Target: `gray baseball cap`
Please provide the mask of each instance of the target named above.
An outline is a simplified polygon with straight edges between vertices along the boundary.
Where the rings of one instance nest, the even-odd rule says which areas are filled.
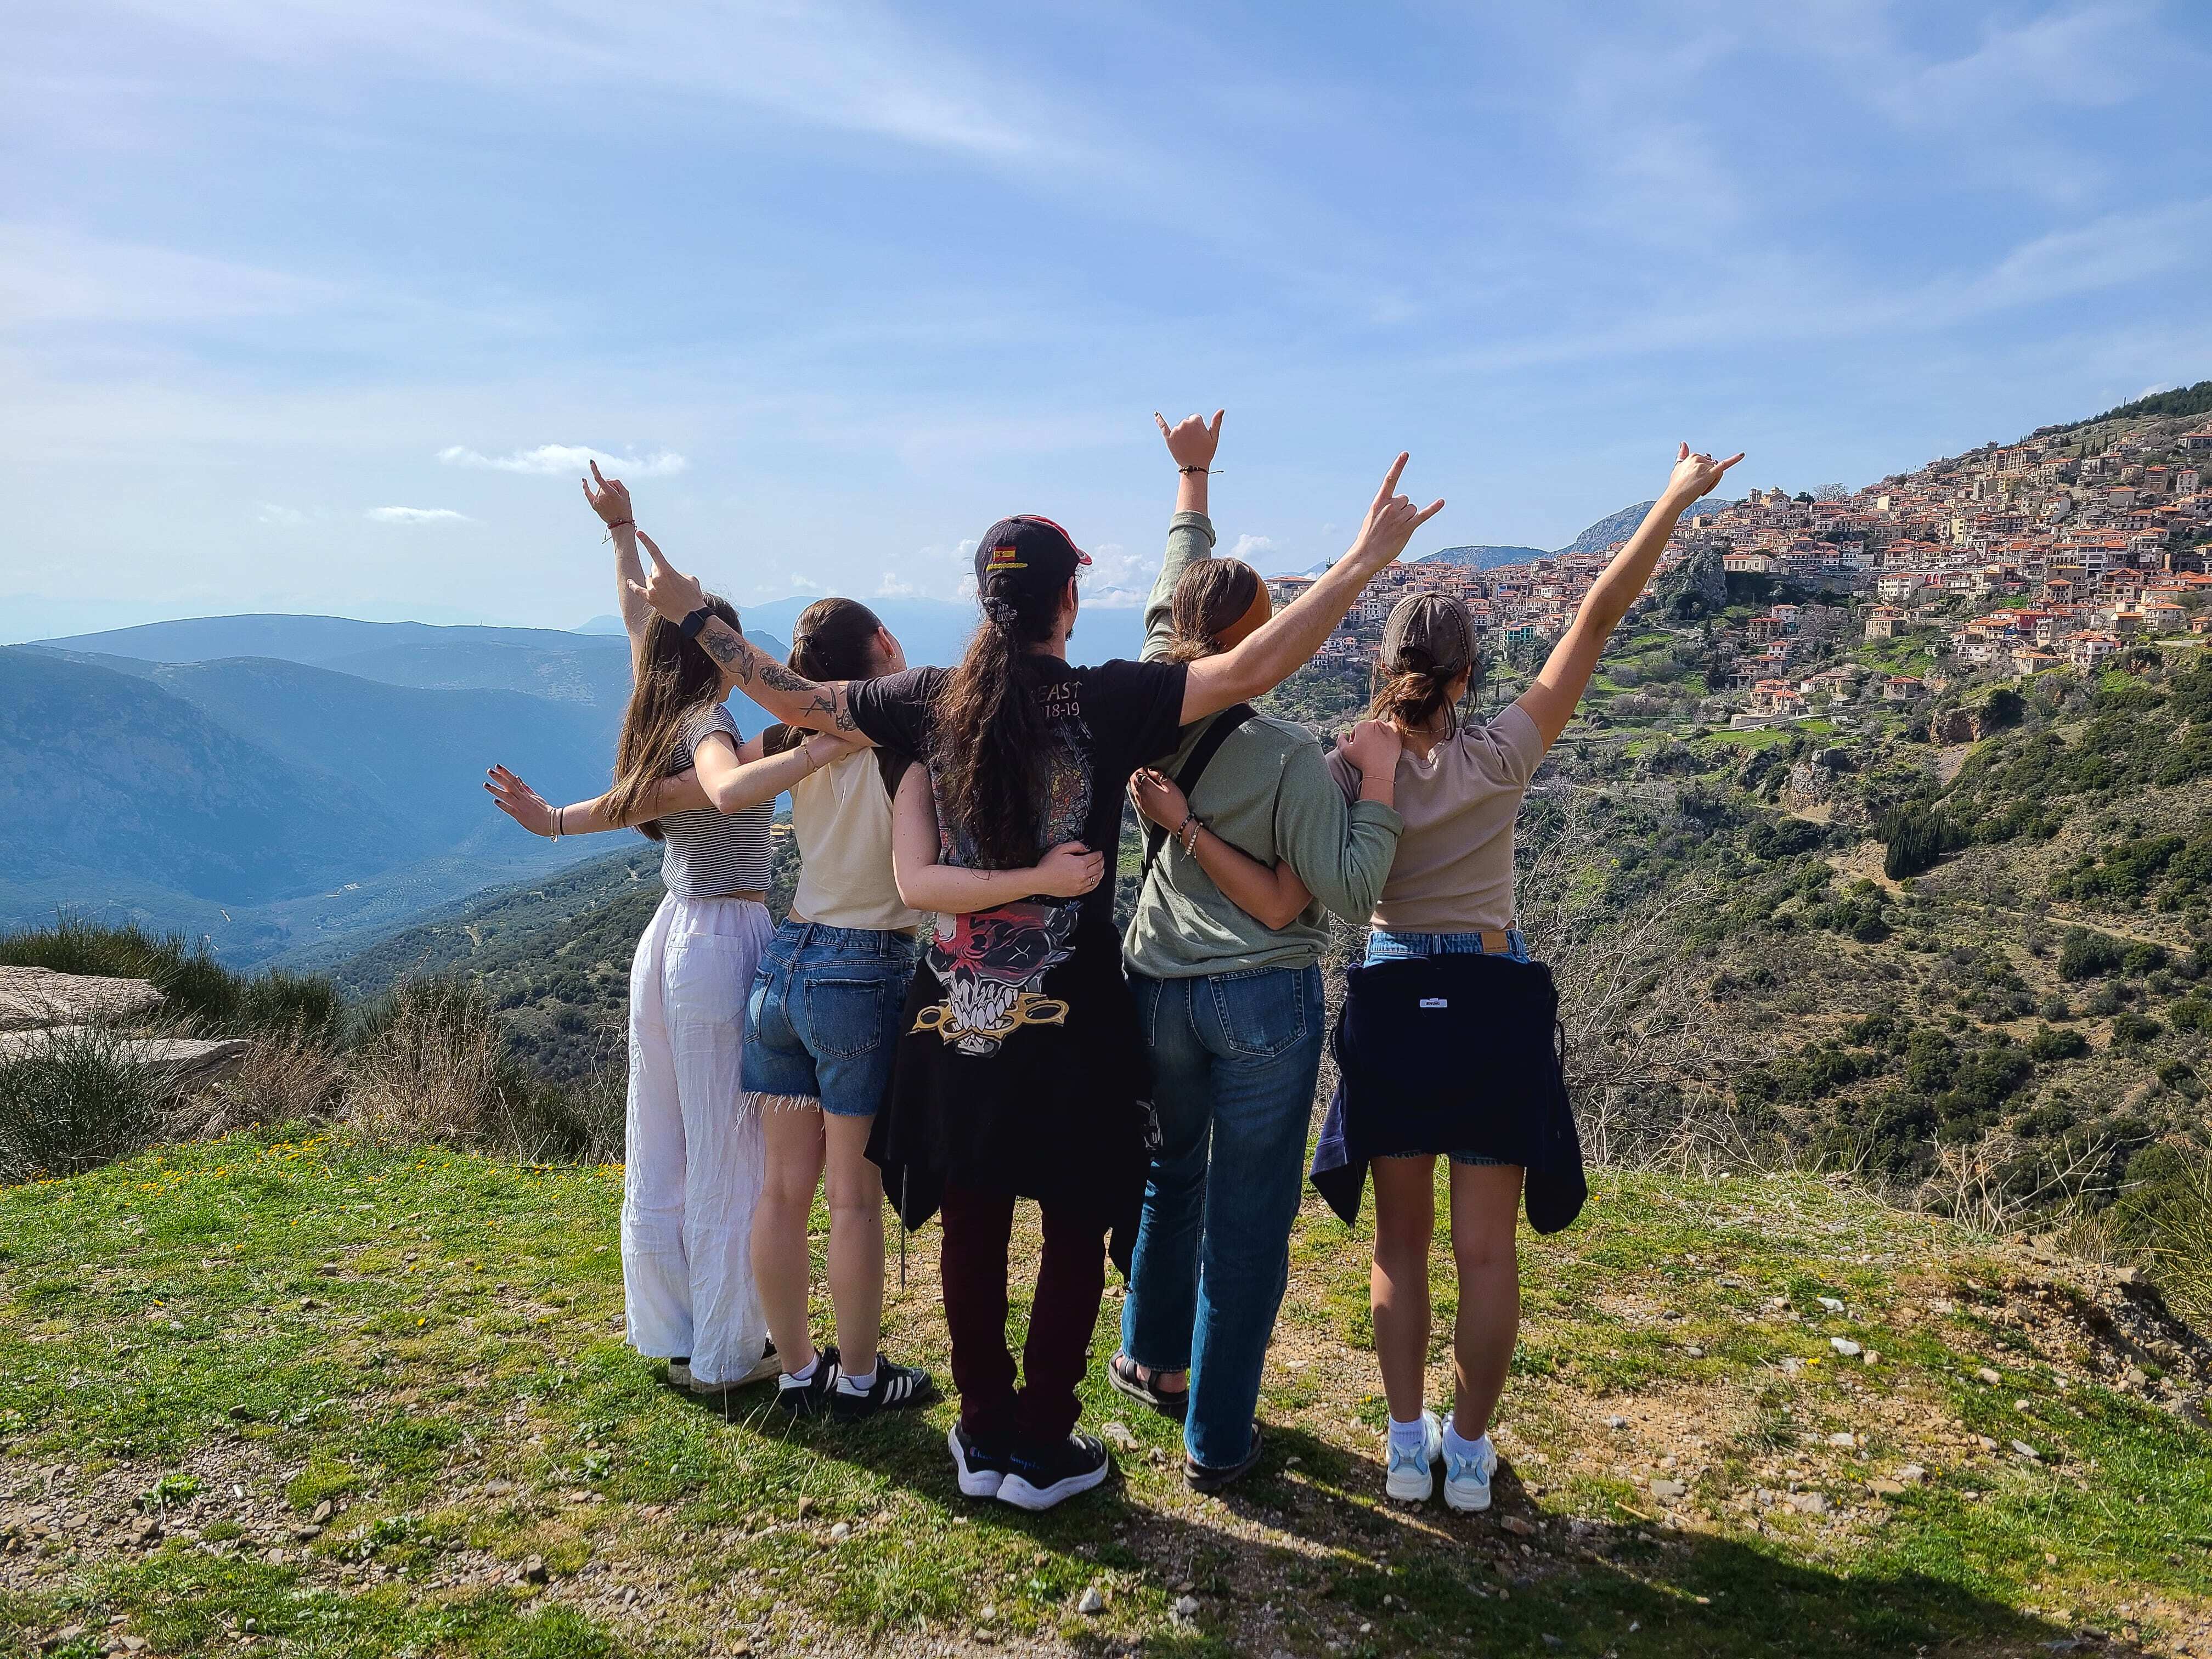
[[[1465,605],[1456,598],[1438,593],[1419,593],[1402,599],[1392,609],[1383,628],[1381,647],[1382,665],[1386,672],[1434,674],[1449,679],[1471,668],[1475,659],[1475,629]]]

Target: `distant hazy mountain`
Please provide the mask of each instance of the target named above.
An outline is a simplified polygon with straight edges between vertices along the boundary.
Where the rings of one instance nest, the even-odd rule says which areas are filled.
[[[590,843],[550,844],[529,836],[496,814],[479,787],[484,766],[504,759],[550,795],[574,799],[604,788],[611,757],[613,710],[506,691],[421,691],[269,659],[173,665],[18,647],[0,651],[0,927],[45,921],[64,908],[205,936],[228,960],[258,961],[299,942],[410,915],[432,902],[574,861]]]
[[[1549,556],[1546,550],[1524,546],[1471,544],[1442,549],[1424,556],[1424,562],[1441,562],[1485,569],[1504,565],[1522,563]]]
[[[626,631],[620,617],[610,615],[601,615],[592,617],[579,626],[573,631],[587,635],[623,635]]]
[[[1632,535],[1654,502],[1648,501],[1626,507],[1596,521],[1579,534],[1572,542],[1557,551],[1563,553],[1600,553]],[[1713,512],[1735,503],[1710,496],[1696,504],[1692,513]]]

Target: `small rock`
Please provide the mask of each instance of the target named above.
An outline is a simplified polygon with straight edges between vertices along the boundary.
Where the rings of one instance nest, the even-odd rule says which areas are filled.
[[[1080,1614],[1095,1615],[1104,1612],[1106,1601],[1098,1587],[1094,1584],[1086,1588],[1078,1603],[1077,1609]]]
[[[1800,1492],[1791,1494],[1789,1500],[1792,1507],[1802,1513],[1817,1515],[1826,1512],[1827,1504],[1825,1495],[1816,1492]]]
[[[1986,1384],[1995,1386],[2002,1382],[2002,1374],[1993,1368],[1987,1366],[1983,1366],[1978,1369],[1976,1375],[1978,1380]]]
[[[1861,1345],[1849,1339],[1841,1337],[1831,1337],[1829,1345],[1838,1355],[1845,1358],[1858,1357],[1863,1351]]]
[[[1876,1495],[1883,1497],[1894,1497],[1902,1495],[1907,1488],[1903,1484],[1893,1479],[1881,1478],[1869,1482],[1869,1490]]]
[[[797,1517],[803,1520],[814,1512],[819,1507],[811,1497],[799,1498],[796,1510]]]
[[[1518,1516],[1509,1515],[1501,1518],[1499,1524],[1504,1531],[1516,1537],[1527,1538],[1534,1534],[1535,1528],[1528,1520]]]
[[[1701,1358],[1705,1357],[1705,1351],[1702,1346],[1692,1345],[1686,1347],[1686,1352],[1688,1357],[1693,1358]]]
[[[2130,1386],[2141,1386],[2148,1381],[2148,1374],[2138,1367],[2130,1364],[2124,1374],[2124,1381]]]
[[[1878,1351],[1869,1349],[1863,1354],[1863,1363],[1869,1366],[1879,1364],[1881,1357]]]
[[[832,1526],[829,1535],[832,1542],[842,1542],[850,1537],[852,1529],[848,1522],[840,1522]]]
[[[1113,1420],[1103,1425],[1100,1431],[1103,1438],[1125,1449],[1133,1449],[1137,1443],[1137,1438],[1127,1425],[1118,1420]]]
[[[526,1559],[521,1569],[522,1577],[525,1582],[534,1584],[545,1584],[550,1577],[548,1568],[542,1556],[532,1554]]]
[[[1816,1297],[1820,1305],[1829,1312],[1840,1315],[1845,1311],[1846,1304],[1843,1300],[1825,1296]]]
[[[2023,1441],[2014,1438],[2010,1443],[2011,1449],[2022,1457],[2033,1461],[2039,1461],[2039,1453],[2033,1448]]]
[[[252,1419],[252,1413],[248,1408],[241,1404],[234,1404],[228,1409],[228,1414],[231,1420],[240,1422],[248,1421]]]
[[[1896,1473],[1895,1479],[1908,1485],[1918,1484],[1925,1480],[1926,1471],[1923,1466],[1914,1463],[1901,1467]]]
[[[1828,1443],[1831,1446],[1844,1449],[1854,1449],[1858,1443],[1856,1435],[1850,1432],[1840,1432],[1829,1436]]]
[[[1607,1418],[1607,1426],[1610,1429],[1615,1431],[1626,1430],[1628,1426],[1627,1419],[1623,1416],[1613,1415]]]
[[[1173,1612],[1179,1619],[1187,1620],[1194,1618],[1200,1611],[1200,1604],[1194,1597],[1187,1595],[1178,1598],[1173,1606]]]
[[[1665,1479],[1654,1479],[1649,1486],[1654,1498],[1664,1502],[1677,1500],[1686,1494],[1686,1484],[1679,1480]]]
[[[325,1499],[316,1504],[310,1516],[311,1522],[318,1526],[325,1525],[332,1519],[336,1512],[334,1503],[329,1499]]]

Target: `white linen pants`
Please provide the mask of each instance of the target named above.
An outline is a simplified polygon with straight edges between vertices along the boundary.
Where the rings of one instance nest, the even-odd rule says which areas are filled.
[[[641,1354],[689,1358],[696,1383],[730,1382],[743,1378],[763,1356],[768,1334],[752,1273],[749,1233],[764,1180],[764,1150],[759,1114],[744,1109],[740,1067],[745,1011],[760,954],[773,932],[769,915],[758,902],[733,899],[684,900],[665,897],[638,944],[631,970],[625,1183],[621,1231],[628,1340]]]

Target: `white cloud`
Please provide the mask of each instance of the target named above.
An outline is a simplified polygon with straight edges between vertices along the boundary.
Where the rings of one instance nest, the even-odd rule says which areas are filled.
[[[1230,551],[1229,556],[1248,562],[1254,562],[1276,551],[1276,542],[1268,536],[1242,533]]]
[[[1089,548],[1093,563],[1082,573],[1082,600],[1087,605],[1101,608],[1130,608],[1145,603],[1159,568],[1159,557],[1133,555],[1117,543],[1100,543]]]
[[[884,571],[872,595],[878,598],[898,598],[921,597],[921,590],[893,571]]]
[[[663,451],[641,456],[625,456],[586,447],[550,444],[497,456],[489,456],[459,445],[441,449],[436,459],[447,465],[537,476],[584,475],[594,459],[610,477],[660,477],[684,471],[690,463],[683,454]]]
[[[370,520],[381,523],[410,525],[456,522],[475,522],[470,516],[448,508],[425,508],[401,506],[388,506],[369,509],[366,515]]]
[[[296,509],[272,503],[259,503],[254,510],[253,516],[256,521],[264,525],[285,528],[299,527],[309,522],[309,515]]]

